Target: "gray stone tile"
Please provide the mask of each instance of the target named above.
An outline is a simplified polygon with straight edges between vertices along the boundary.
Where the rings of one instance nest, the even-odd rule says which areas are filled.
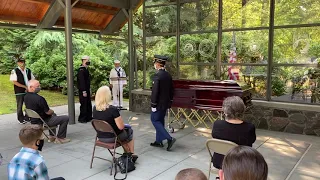
[[[320,178],[319,174],[318,173],[310,172],[312,171],[307,172],[303,171],[298,171],[294,173],[293,173],[291,177],[290,176],[289,180],[319,180]]]
[[[8,179],[7,169],[7,165],[3,165],[1,166],[0,167],[0,179],[3,180]]]
[[[51,151],[46,151],[42,153],[41,154],[45,160],[46,164],[47,167],[50,168],[61,165],[65,163],[77,159],[73,157],[63,154],[58,151],[53,150]]]
[[[75,140],[69,143],[58,145],[60,146],[54,149],[57,151],[58,151],[63,154],[77,158],[79,158],[91,154],[93,150],[94,144],[93,142],[83,141],[77,140]],[[97,148],[96,150],[97,152],[103,150],[102,148]]]
[[[113,171],[113,175],[110,176],[110,170],[106,170],[106,171],[101,172],[90,177],[85,179],[86,180],[114,180],[114,176],[113,178],[114,173]],[[131,172],[127,174],[127,179],[130,180],[145,180],[145,179],[133,176]],[[117,176],[117,178],[124,178],[125,176],[125,174],[118,173]]]
[[[76,159],[71,161],[70,161],[58,166],[52,167],[54,168],[49,168],[49,176],[52,177],[63,177],[68,180],[79,180],[84,179],[99,173],[108,169],[108,166],[95,166],[95,167],[91,169],[89,168],[90,162],[80,159]]]

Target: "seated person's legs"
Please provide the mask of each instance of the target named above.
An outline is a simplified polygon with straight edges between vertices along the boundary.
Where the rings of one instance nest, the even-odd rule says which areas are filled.
[[[70,141],[71,140],[66,138],[68,122],[69,122],[69,117],[67,116],[52,116],[47,122],[48,125],[51,126],[59,126],[59,130],[57,136],[57,137],[59,140],[54,141],[58,143],[60,142],[65,143]],[[50,135],[52,135],[51,133]]]

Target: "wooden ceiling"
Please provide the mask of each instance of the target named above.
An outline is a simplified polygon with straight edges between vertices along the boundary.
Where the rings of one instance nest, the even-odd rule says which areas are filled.
[[[97,31],[103,34],[111,34],[119,30],[127,22],[126,9],[128,9],[129,0],[72,0],[71,2],[73,6],[72,11],[72,24],[74,29],[80,29],[84,30]],[[30,25],[40,29],[50,29],[60,27],[64,27],[64,8],[63,4],[64,0],[0,0],[0,22],[12,24]],[[142,4],[142,0],[130,0],[134,8],[137,9]]]

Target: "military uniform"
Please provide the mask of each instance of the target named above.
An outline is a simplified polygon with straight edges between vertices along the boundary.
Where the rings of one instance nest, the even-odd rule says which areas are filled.
[[[78,120],[78,122],[84,123],[88,122],[92,120],[92,108],[90,92],[90,74],[87,68],[88,67],[81,66],[80,67],[78,70],[77,79],[77,83],[79,91],[80,110],[80,114]],[[85,98],[83,95],[84,91],[87,95]]]
[[[23,71],[19,66],[11,71],[10,80],[11,81],[20,83],[21,85],[28,86],[28,81],[35,79],[35,78],[30,69],[25,67],[24,66]],[[17,108],[17,118],[20,124],[24,124],[26,122],[27,118],[25,117],[23,112],[22,109],[24,101],[24,97],[26,93],[27,90],[25,88],[14,85],[14,90],[16,98]],[[24,62],[26,61],[22,58],[20,58],[16,61],[19,62]]]
[[[151,98],[151,106],[152,110],[151,115],[151,120],[156,130],[156,142],[149,144],[152,146],[163,147],[162,141],[166,139],[168,140],[168,146],[167,150],[170,149],[175,140],[175,139],[171,137],[165,128],[165,116],[167,111],[171,106],[173,99],[173,84],[171,75],[163,68],[165,67],[160,67],[157,72],[153,78],[153,82]],[[155,55],[155,63],[159,63],[164,66],[165,63],[168,58],[167,57]]]

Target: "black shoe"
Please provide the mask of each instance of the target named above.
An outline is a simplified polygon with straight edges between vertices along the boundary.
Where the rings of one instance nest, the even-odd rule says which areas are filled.
[[[20,125],[25,124],[28,122],[24,120],[22,121],[18,120],[19,124],[22,124]]]
[[[168,144],[167,151],[169,151],[174,143],[175,143],[176,139],[174,138],[170,139],[172,140],[168,140]]]
[[[78,121],[79,123],[83,123],[84,124],[88,122],[84,121]]]
[[[154,143],[150,143],[150,146],[159,147],[164,147],[163,143],[162,142],[160,143],[156,141]]]
[[[135,163],[138,158],[138,156],[136,155],[132,155],[132,161]]]

